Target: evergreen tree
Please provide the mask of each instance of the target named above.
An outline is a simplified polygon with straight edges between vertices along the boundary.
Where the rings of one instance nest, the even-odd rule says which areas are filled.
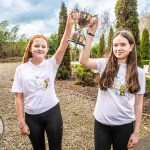
[[[49,45],[49,49],[48,53],[49,55],[53,55],[55,52],[57,48],[57,34],[55,33],[56,34],[51,34],[49,38],[48,37]]]
[[[105,38],[103,33],[100,38],[100,46],[99,53],[99,57],[103,57],[105,52]]]
[[[138,24],[139,24],[137,8],[137,0],[118,0],[115,7],[116,20],[117,20],[116,24],[116,28],[125,28],[131,31],[135,39],[137,51],[137,55],[138,65],[141,66],[142,64],[141,60],[140,45],[139,28]]]
[[[106,50],[106,54],[109,54],[111,49],[112,44],[111,46],[112,42],[112,40],[114,33],[112,26],[109,31],[108,37],[108,41]]]
[[[70,56],[70,49],[68,45],[68,49],[67,47],[64,57],[60,66],[57,73],[57,78],[60,79],[66,79],[70,78],[71,74]],[[61,9],[59,15],[59,24],[58,35],[58,39],[57,48],[60,44],[61,40],[64,33],[67,20],[67,9],[64,2],[62,2],[61,7]]]
[[[142,33],[142,37],[141,41],[140,46],[142,57],[142,59],[147,60],[149,60],[150,58],[150,47],[149,34],[147,29],[145,27]]]

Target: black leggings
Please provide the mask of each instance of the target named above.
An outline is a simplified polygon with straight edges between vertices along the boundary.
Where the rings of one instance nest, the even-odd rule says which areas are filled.
[[[95,146],[95,150],[109,150],[111,149],[111,145],[113,146],[113,150],[128,150],[127,146],[128,142],[128,141],[130,137],[133,132],[133,122],[128,124],[123,125],[111,126],[102,124],[96,120],[95,119],[94,136]]]
[[[58,104],[49,110],[43,113],[35,115],[33,115],[25,113],[25,119],[28,126],[30,130],[30,134],[29,137],[32,144],[34,150],[44,150],[46,149],[45,142],[45,135],[44,137],[45,130],[47,135],[49,145],[49,149],[52,150],[61,150],[62,137],[63,129],[63,125],[61,113],[59,104]]]

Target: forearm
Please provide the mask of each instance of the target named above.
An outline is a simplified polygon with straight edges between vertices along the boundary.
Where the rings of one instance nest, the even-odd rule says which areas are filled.
[[[83,48],[83,49],[80,54],[79,62],[84,65],[86,66],[89,60],[90,54],[90,49],[92,42],[93,38],[94,37],[87,34],[85,45]]]
[[[134,133],[139,133],[140,132],[140,128],[142,116],[142,105],[138,105],[140,106],[135,106],[135,122]]]
[[[74,25],[69,25],[67,24],[62,38],[59,46],[55,54],[55,56],[57,64],[60,64],[62,60],[66,50],[69,44],[68,38],[69,40],[72,29],[72,26]]]
[[[69,24],[71,25],[67,24],[66,25],[65,30],[63,36],[61,40],[59,48],[60,47],[62,47],[62,51],[63,51],[67,48],[69,43],[68,40],[70,37],[70,36],[72,29],[73,25]]]
[[[15,103],[16,105],[16,110],[18,118],[18,121],[21,128],[25,123],[24,114],[24,108],[23,99],[17,98],[16,99]]]

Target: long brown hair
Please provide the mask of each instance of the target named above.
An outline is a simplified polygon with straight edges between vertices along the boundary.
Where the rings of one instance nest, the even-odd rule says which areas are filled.
[[[140,90],[139,80],[138,79],[137,62],[137,58],[136,49],[135,40],[133,36],[129,31],[125,30],[118,30],[114,35],[112,41],[110,56],[109,58],[106,66],[104,72],[103,72],[99,81],[99,85],[101,90],[108,90],[106,89],[112,87],[113,83],[114,83],[114,79],[117,75],[119,68],[118,60],[116,56],[114,55],[113,50],[113,42],[114,38],[120,35],[128,40],[130,45],[132,45],[133,43],[134,46],[132,50],[129,54],[126,61],[127,66],[126,77],[126,87],[128,88],[128,92],[132,93],[134,94]]]
[[[46,40],[47,42],[47,47],[48,45],[48,41],[46,37],[42,35],[35,35],[32,37],[31,38],[29,41],[27,46],[23,57],[22,62],[23,63],[27,62],[29,59],[30,58],[32,58],[32,53],[30,51],[32,45],[34,40],[37,38],[42,38]]]

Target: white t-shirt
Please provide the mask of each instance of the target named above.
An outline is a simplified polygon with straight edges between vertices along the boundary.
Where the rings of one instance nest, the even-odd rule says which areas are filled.
[[[59,65],[56,64],[56,60],[54,56],[46,60],[44,60],[38,65],[37,65],[32,64],[31,59],[27,62],[18,66],[16,69],[14,80],[11,92],[18,93],[23,93],[24,101],[24,108],[26,113],[31,114],[39,114],[46,111],[55,106],[58,102],[59,101],[56,95],[54,87],[54,83],[56,75],[57,70],[59,66]]]
[[[101,90],[99,87],[98,93],[97,100],[94,112],[94,115],[95,119],[103,124],[112,125],[120,125],[129,123],[135,120],[134,106],[135,100],[135,94],[128,93],[126,87],[125,81],[126,71],[126,64],[120,64],[119,70],[117,76],[114,80],[114,83],[112,87],[107,89],[107,91]],[[137,92],[137,94],[141,94],[145,93],[145,75],[144,70],[138,67],[138,76],[140,87],[140,91]],[[97,71],[101,73],[104,71],[108,59],[104,58],[101,58],[97,60]],[[120,88],[123,87],[123,91],[122,93],[120,89]]]

